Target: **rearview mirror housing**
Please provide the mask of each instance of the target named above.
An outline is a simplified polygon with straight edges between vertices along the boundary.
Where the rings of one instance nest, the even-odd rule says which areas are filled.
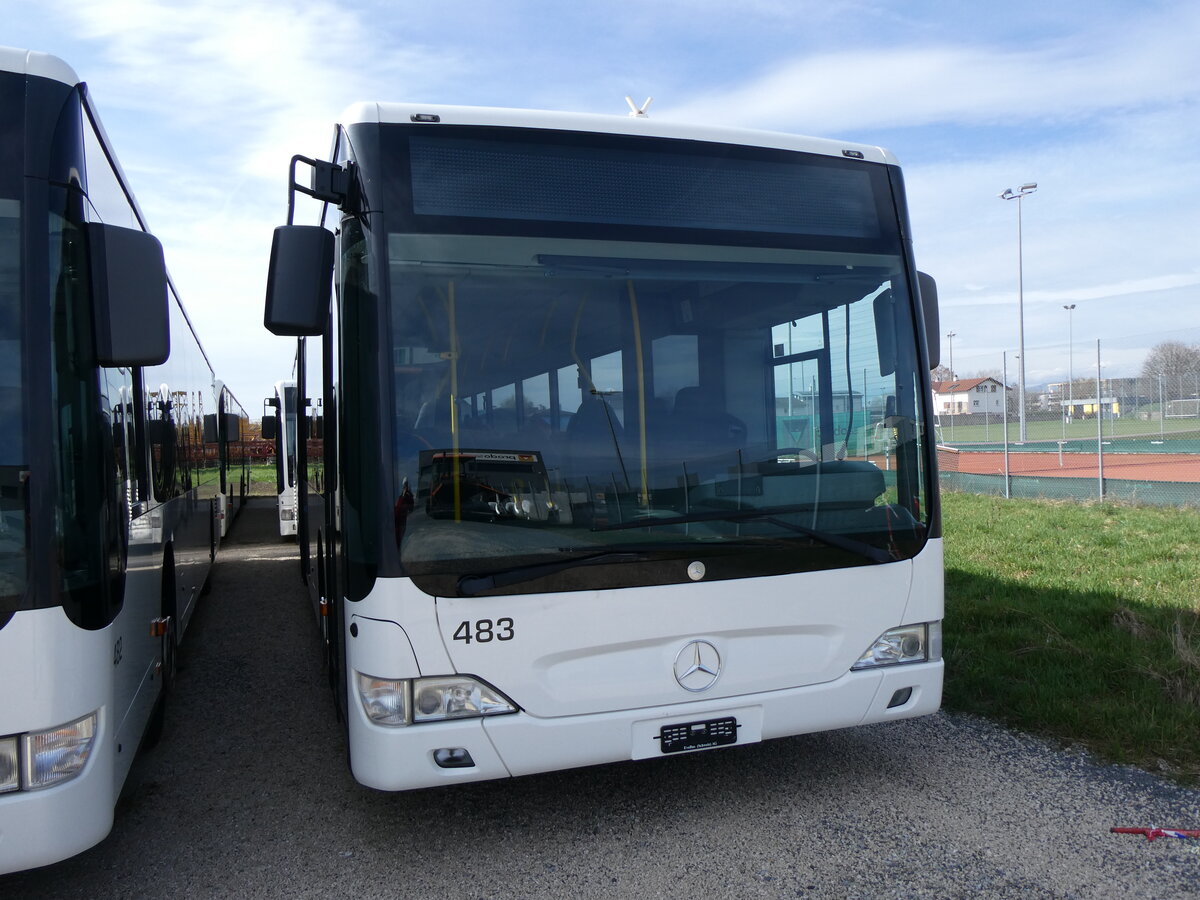
[[[271,333],[282,336],[318,336],[324,333],[329,315],[334,257],[334,239],[332,233],[320,226],[286,225],[274,229],[268,276],[264,325]]]
[[[96,222],[83,225],[87,237],[93,304],[94,334],[96,360],[100,366],[114,367],[159,365],[167,361],[170,351],[168,281],[161,243],[152,234],[139,230]]]

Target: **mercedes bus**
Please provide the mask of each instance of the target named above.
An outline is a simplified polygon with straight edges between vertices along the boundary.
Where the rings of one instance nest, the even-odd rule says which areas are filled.
[[[295,383],[288,381],[275,383],[273,396],[265,399],[262,423],[262,438],[271,444],[275,462],[277,510],[280,537],[296,537],[299,516],[297,483],[298,443],[297,389]]]
[[[45,865],[83,851],[105,838],[136,750],[161,732],[164,704],[175,674],[176,653],[208,577],[222,536],[245,496],[249,476],[243,442],[246,417],[233,395],[216,379],[166,272],[161,245],[151,234],[98,118],[91,94],[67,64],[47,54],[2,48],[0,52],[0,315],[0,702],[0,874]]]
[[[297,389],[320,399],[325,427],[306,464],[323,482],[300,507],[303,563],[357,780],[376,789],[404,790],[756,743],[765,739],[930,714],[941,705],[943,566],[928,375],[938,355],[935,283],[915,268],[901,169],[886,150],[860,144],[655,120],[519,110],[369,103],[351,106],[336,128],[330,160],[292,159],[287,224],[275,230],[264,320],[274,334],[308,336],[312,360]],[[312,224],[295,224],[297,192],[313,215]]]

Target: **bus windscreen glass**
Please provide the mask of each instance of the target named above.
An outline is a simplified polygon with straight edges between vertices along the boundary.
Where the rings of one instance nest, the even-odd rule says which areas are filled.
[[[679,560],[706,560],[708,580],[882,563],[915,556],[929,534],[923,400],[909,278],[884,167],[779,151],[735,152],[662,139],[616,152],[602,135],[599,150],[559,141],[506,143],[493,153],[465,131],[459,147],[452,136],[413,137],[411,182],[396,178],[386,210],[392,385],[396,540],[403,568],[423,590],[440,595],[475,592],[491,573],[505,572],[497,591],[564,591],[652,584],[683,577]],[[343,285],[369,283],[359,267],[367,234],[349,219],[343,245]],[[521,478],[496,467],[505,452],[537,461]],[[445,176],[456,164],[470,167],[459,181]],[[572,176],[571,154],[587,160]]]

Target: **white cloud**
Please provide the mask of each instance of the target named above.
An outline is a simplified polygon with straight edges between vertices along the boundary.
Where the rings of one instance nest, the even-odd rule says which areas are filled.
[[[1112,31],[1009,48],[995,47],[982,42],[849,49],[813,54],[780,63],[759,77],[729,89],[710,92],[659,113],[674,119],[703,121],[717,119],[728,124],[830,134],[866,128],[913,127],[943,124],[1001,125],[1047,119],[1073,119],[1145,105],[1158,106],[1196,97],[1200,90],[1200,57],[1195,52],[1195,35],[1200,32],[1200,8],[1178,8],[1131,23],[1128,19],[1111,25]]]
[[[904,162],[919,264],[940,280],[943,326],[956,332],[955,355],[1015,344],[1015,208],[994,195],[1032,179],[1042,187],[1024,206],[1027,337],[1032,343],[1054,341],[1065,326],[1061,303],[1076,302],[1076,338],[1163,329],[1195,307],[1199,218],[1193,199],[1200,191],[1200,58],[1191,47],[1200,28],[1200,5],[1181,3],[1046,3],[1024,0],[993,8],[919,0],[901,6],[880,1],[649,0],[638,6],[605,2],[578,7],[464,0],[450,8],[367,0],[350,6],[325,0],[212,0],[203,4],[154,0],[50,0],[46,7],[22,1],[13,34],[44,36],[31,45],[65,55],[92,87],[109,131],[216,369],[255,415],[258,395],[290,370],[290,349],[260,326],[270,228],[284,219],[286,167],[291,154],[326,155],[334,120],[348,102],[365,99],[405,99],[623,112],[623,94],[656,95],[652,116],[877,140],[897,151]]]
[[[440,69],[415,40],[394,49],[373,22],[357,17],[353,8],[329,2],[288,2],[217,0],[201,4],[116,0],[103,4],[77,4],[59,3],[59,15],[102,50],[98,58],[79,72],[91,88],[111,138],[152,229],[163,242],[169,268],[216,372],[255,416],[259,396],[290,370],[294,342],[273,338],[262,327],[263,297],[272,227],[285,219],[287,164],[294,153],[323,157],[328,153],[334,121],[349,101],[424,88]],[[453,61],[453,55],[441,51],[437,62]]]

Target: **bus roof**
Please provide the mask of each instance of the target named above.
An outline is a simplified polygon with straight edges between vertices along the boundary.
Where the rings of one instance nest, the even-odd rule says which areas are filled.
[[[620,116],[540,110],[399,103],[362,102],[351,105],[342,114],[342,124],[379,123],[413,123],[414,116],[437,117],[424,120],[443,124],[538,128],[543,129],[659,137],[791,150],[838,157],[848,156],[878,163],[896,164],[897,160],[889,151],[876,146],[767,131],[682,123],[644,116]]]
[[[71,86],[79,83],[78,75],[67,63],[55,56],[40,52],[0,46],[0,71],[4,71],[52,79]]]

